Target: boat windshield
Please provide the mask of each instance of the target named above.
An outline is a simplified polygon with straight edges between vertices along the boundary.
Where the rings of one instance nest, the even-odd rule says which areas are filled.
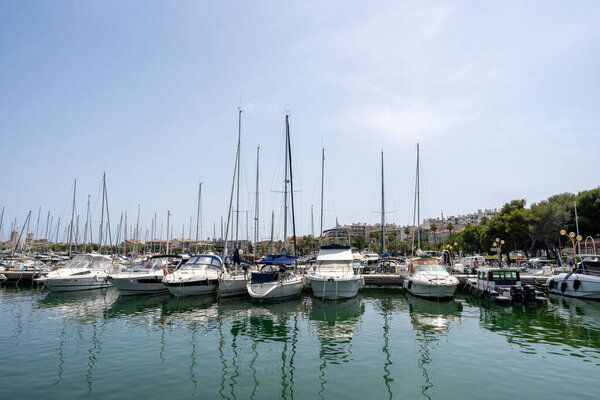
[[[492,281],[516,281],[518,280],[518,276],[517,271],[492,271],[491,274]]]
[[[105,267],[110,265],[110,261],[102,257],[94,257],[90,255],[77,255],[66,264],[65,264],[64,268],[73,268],[80,269],[96,267]]]
[[[415,265],[414,267],[414,271],[415,273],[419,273],[426,272],[424,273],[435,272],[442,272],[447,273],[447,271],[445,267],[436,263],[435,264],[421,265]]]
[[[222,269],[222,263],[218,258],[209,256],[194,256],[188,261],[179,268],[180,270],[184,270],[199,269],[208,267]]]
[[[154,258],[150,259],[143,263],[143,265],[136,269],[156,270],[175,265],[179,263],[180,259],[176,257],[160,257],[158,258]]]

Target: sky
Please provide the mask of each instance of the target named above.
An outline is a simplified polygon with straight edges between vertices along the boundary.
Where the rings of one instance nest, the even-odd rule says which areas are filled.
[[[478,209],[499,208],[509,200],[525,198],[530,205],[557,193],[587,190],[598,186],[600,135],[600,3],[596,1],[312,1],[292,2],[270,1],[64,1],[56,2],[0,0],[0,206],[5,208],[2,236],[5,240],[15,218],[20,226],[32,209],[32,231],[41,213],[40,233],[48,213],[64,227],[70,220],[74,182],[77,178],[76,213],[84,221],[89,194],[94,224],[100,221],[102,175],[105,171],[111,222],[115,227],[126,210],[129,224],[135,226],[139,204],[142,236],[157,215],[157,236],[165,235],[169,209],[175,237],[189,236],[191,218],[195,238],[198,185],[202,182],[202,237],[220,236],[221,217],[227,219],[238,132],[238,108],[242,108],[240,235],[253,237],[257,149],[260,145],[259,194],[260,239],[269,238],[273,212],[275,237],[283,236],[283,194],[285,114],[289,112],[297,234],[312,233],[311,206],[317,235],[320,229],[321,150],[325,148],[324,229],[339,224],[381,221],[381,151],[384,155],[386,221],[404,225],[412,222],[417,142],[420,146],[422,218],[471,213]]]

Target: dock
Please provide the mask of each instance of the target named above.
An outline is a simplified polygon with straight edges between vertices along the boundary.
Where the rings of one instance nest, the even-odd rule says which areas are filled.
[[[0,271],[6,278],[5,284],[19,285],[20,284],[32,284],[34,279],[46,276],[48,273],[48,271],[31,271],[33,270],[25,271],[13,271],[3,270],[5,271]]]

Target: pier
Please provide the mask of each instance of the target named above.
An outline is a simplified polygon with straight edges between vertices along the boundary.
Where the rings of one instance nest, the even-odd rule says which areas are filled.
[[[388,287],[386,288],[402,287],[404,280],[403,276],[396,274],[364,274],[365,286],[367,288],[373,288]],[[520,278],[523,285],[534,285],[537,287],[545,287],[545,283],[549,276],[520,275]],[[463,288],[468,278],[476,278],[476,275],[459,274],[455,275],[459,280],[460,284],[459,287]]]

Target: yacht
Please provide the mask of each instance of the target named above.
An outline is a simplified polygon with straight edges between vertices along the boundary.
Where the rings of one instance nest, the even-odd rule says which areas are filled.
[[[571,272],[567,273],[563,273],[553,276],[546,281],[549,293],[591,300],[600,300],[600,259],[598,255],[577,255],[581,260]]]
[[[353,266],[354,258],[349,243],[347,230],[336,228],[324,232],[325,236],[324,240],[325,244],[321,246],[313,271],[308,277],[314,296],[318,298],[331,300],[354,297],[364,285],[364,279],[361,274],[356,274]]]
[[[205,254],[201,255],[194,255],[185,263],[172,273],[166,275],[163,279],[163,283],[172,295],[179,296],[211,294],[216,293],[217,289],[219,276],[223,270],[223,262],[220,256],[212,254]]]
[[[473,296],[489,300],[493,302],[504,304],[514,303],[519,304],[533,304],[547,301],[542,293],[537,291],[533,285],[522,285],[520,278],[520,270],[512,268],[479,268],[477,272],[476,278],[469,278],[466,284],[466,288]]]
[[[119,274],[109,275],[108,279],[121,295],[155,294],[168,291],[167,287],[162,283],[163,279],[169,272],[173,272],[182,263],[182,257],[179,255],[156,255],[141,263],[134,263],[126,270]]]
[[[452,298],[459,283],[458,279],[448,273],[444,265],[441,265],[439,260],[428,254],[423,254],[420,256],[416,257],[409,261],[408,275],[404,282],[404,287],[410,294],[421,297],[428,298]]]
[[[44,277],[36,279],[35,281],[43,284],[50,290],[56,292],[73,291],[104,288],[111,286],[107,278],[109,274],[115,270],[111,258],[107,256],[96,254],[79,254],[68,261],[63,268],[50,272]]]
[[[293,298],[298,296],[304,287],[304,279],[302,275],[296,274],[290,270],[290,266],[299,258],[284,254],[280,255],[269,255],[259,262],[260,268],[260,272],[252,272],[250,281],[247,282],[247,292],[254,300],[277,300]]]

